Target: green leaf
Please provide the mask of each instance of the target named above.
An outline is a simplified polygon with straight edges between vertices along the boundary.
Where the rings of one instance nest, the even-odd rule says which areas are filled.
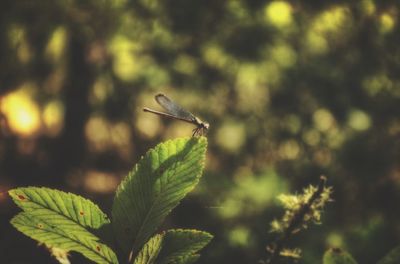
[[[396,264],[400,263],[400,246],[397,246],[397,247],[393,249],[382,259],[377,263],[379,264]]]
[[[110,223],[108,217],[93,202],[77,195],[47,188],[29,187],[17,188],[9,191],[10,195],[16,204],[26,212],[15,217],[11,223],[20,231],[26,235],[39,241],[46,244],[49,247],[57,247],[65,250],[76,250],[92,260],[96,259],[103,263],[117,263],[117,259],[113,251],[105,245],[100,243],[100,239],[96,236],[87,230],[87,228],[97,229],[101,228]],[[37,225],[33,225],[26,219],[32,219]],[[72,240],[75,244],[71,249]],[[52,234],[46,234],[49,230]],[[62,242],[66,242],[65,246]],[[95,255],[100,257],[94,257]]]
[[[195,255],[191,255],[178,257],[171,262],[167,262],[170,264],[190,264],[194,263],[199,259],[200,255],[198,254],[193,254]]]
[[[196,253],[208,244],[212,240],[212,235],[206,232],[195,230],[189,230],[177,229],[175,230],[169,230],[165,233],[163,246],[158,259],[157,263],[163,264],[176,263],[192,263],[191,261],[195,260],[199,257]]]
[[[332,248],[328,250],[327,250],[324,255],[323,258],[323,264],[357,264],[357,263],[351,255],[347,252],[339,248]]]
[[[26,212],[32,215],[46,220],[52,222],[59,227],[62,228],[63,225],[68,226],[75,223],[82,227],[87,227],[97,229],[106,224],[110,223],[110,221],[106,215],[101,211],[99,207],[89,200],[77,195],[47,188],[31,187],[27,187],[23,188],[10,189],[9,194],[17,205]]]
[[[82,254],[89,259],[97,263],[118,263],[115,253],[106,245],[99,242],[93,239],[93,235],[86,230],[86,234],[81,231],[78,233],[73,231],[78,224],[73,224],[67,229],[65,225],[61,228],[45,218],[41,218],[30,213],[25,212],[21,212],[11,220],[11,224],[18,230],[28,236],[44,244],[48,247],[54,247],[70,251],[76,251]]]
[[[158,264],[188,264],[193,263],[198,259],[200,255],[196,253],[211,241],[212,235],[206,232],[191,230],[175,229],[177,230],[169,230],[166,232],[153,236],[143,247],[136,258],[133,264],[152,264],[156,262]]]
[[[112,209],[113,225],[117,240],[124,251],[127,255],[132,249],[134,255],[138,253],[140,249],[152,235],[168,214],[180,201],[189,192],[193,189],[198,182],[201,175],[204,164],[207,141],[205,137],[194,137],[171,140],[158,145],[144,156],[119,186],[117,191]]]
[[[158,234],[154,236],[153,236],[143,247],[141,251],[139,253],[134,262],[134,264],[151,264],[155,263],[155,261],[160,252],[162,245],[163,239],[164,239],[163,235]]]

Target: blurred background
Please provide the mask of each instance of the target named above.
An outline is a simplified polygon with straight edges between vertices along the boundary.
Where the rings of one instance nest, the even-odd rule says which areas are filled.
[[[0,254],[3,263],[56,263],[44,248],[12,228],[8,221],[19,211],[6,194],[7,189],[22,186],[45,186],[73,192],[91,198],[109,215],[114,191],[121,180],[148,149],[165,140],[190,135],[193,126],[142,112],[144,106],[160,109],[153,96],[160,91],[211,124],[205,174],[198,186],[168,217],[163,228],[195,228],[213,233],[216,237],[203,252],[199,263],[253,263],[266,258],[265,246],[271,241],[270,222],[284,214],[276,198],[279,193],[298,192],[310,184],[316,184],[321,173],[328,177],[328,184],[334,187],[334,202],[326,206],[321,225],[315,225],[291,239],[291,244],[304,250],[301,263],[320,263],[324,251],[331,246],[345,247],[361,263],[374,263],[400,242],[400,213],[398,206],[400,195],[400,47],[399,1],[283,1],[147,0],[21,1],[2,0],[0,11]],[[71,256],[72,263],[88,263],[74,252]]]

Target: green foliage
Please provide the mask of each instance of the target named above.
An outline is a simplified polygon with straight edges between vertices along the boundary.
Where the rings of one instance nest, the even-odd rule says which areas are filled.
[[[327,250],[324,255],[323,258],[323,264],[357,264],[357,263],[351,255],[347,252],[339,248],[332,248],[328,250]]]
[[[212,236],[208,233],[194,230],[172,230],[156,235],[149,239],[166,216],[198,182],[203,169],[207,142],[205,138],[187,138],[168,141],[151,150],[143,157],[124,181],[119,186],[112,209],[113,217],[112,223],[108,218],[94,203],[77,195],[47,188],[30,187],[13,189],[8,192],[14,201],[23,211],[17,215],[11,220],[11,224],[22,233],[46,245],[57,259],[62,263],[68,263],[67,255],[68,251],[77,251],[96,263],[118,263],[117,257],[113,250],[105,244],[88,229],[107,229],[110,223],[114,228],[116,240],[124,250],[118,253],[122,259],[127,259],[127,252],[132,248],[129,261],[136,264],[147,264],[156,263],[170,264],[174,263],[181,264],[193,263],[199,256],[198,251],[211,241]]]
[[[209,233],[195,230],[185,230],[179,229],[177,230],[168,230],[164,235],[164,244],[163,248],[160,253],[159,260],[159,264],[182,263],[188,263],[193,260],[198,258],[197,252],[205,246],[211,241],[212,237]]]
[[[147,153],[123,181],[118,188],[112,210],[112,222],[116,237],[125,253],[129,253],[130,249],[135,254],[151,236],[167,215],[189,191],[191,191],[198,182],[204,165],[205,154],[207,143],[205,137],[200,138],[180,139],[166,142],[159,145]]]
[[[211,262],[231,262],[250,263],[253,255],[262,256],[265,233],[260,230],[265,221],[263,215],[273,207],[271,200],[275,193],[268,191],[286,183],[296,190],[310,181],[309,176],[323,172],[332,175],[338,199],[330,209],[333,220],[325,223],[324,230],[312,229],[307,234],[302,249],[307,252],[305,263],[314,263],[320,256],[321,232],[332,230],[340,234],[340,245],[349,245],[362,264],[379,259],[393,246],[393,234],[398,229],[399,209],[395,201],[400,200],[399,168],[400,82],[398,71],[400,64],[399,1],[362,0],[358,1],[199,1],[118,0],[90,1],[43,1],[32,6],[32,1],[4,1],[0,11],[1,41],[0,50],[1,112],[0,191],[16,185],[30,185],[38,179],[45,184],[64,184],[77,164],[84,164],[82,175],[113,168],[126,168],[137,153],[142,153],[142,141],[152,145],[159,138],[176,136],[189,126],[175,122],[170,126],[154,117],[148,117],[137,108],[153,103],[152,94],[161,90],[213,125],[207,138],[212,146],[210,155],[212,163],[207,172],[207,182],[197,195],[200,201],[217,208],[204,209],[198,219],[206,228],[213,228],[223,244],[210,253]],[[246,246],[230,243],[231,229],[247,230]],[[26,262],[28,257],[15,247],[3,262]],[[275,184],[269,184],[263,172],[270,169],[276,171]],[[369,224],[378,216],[385,222],[371,232]],[[81,191],[103,192],[88,182]],[[173,219],[183,219],[192,208],[185,208]],[[55,169],[60,163],[66,169],[58,173]],[[11,245],[3,238],[0,249]],[[3,223],[0,230],[10,228]]]
[[[309,207],[304,213],[300,221],[299,226],[292,232],[297,232],[299,228],[306,229],[309,223],[320,223],[321,214],[322,210],[327,202],[331,201],[332,188],[324,188],[317,199],[310,204],[310,200],[317,191],[317,187],[311,185],[304,189],[302,194],[298,194],[294,195],[290,194],[282,194],[278,196],[278,198],[282,204],[285,210],[285,214],[280,221],[274,220],[271,224],[271,232],[282,232],[289,227],[293,220],[304,207],[309,205]]]
[[[100,239],[86,229],[87,228],[97,229],[104,225],[110,223],[105,214],[92,202],[77,195],[72,194],[46,188],[29,187],[27,188],[19,188],[8,191],[14,202],[25,211],[20,213],[11,220],[11,224],[21,232],[30,237],[44,244],[48,247],[53,247],[76,251],[82,254],[88,258],[98,263],[118,263],[115,253],[106,245],[100,242]]]
[[[161,249],[163,240],[163,236],[159,234],[158,234],[154,236],[143,246],[143,247],[136,258],[135,259],[134,264],[151,264],[155,263],[156,260]]]
[[[144,246],[135,260],[134,264],[150,264],[154,263],[163,264],[187,264],[192,263],[197,260],[199,256],[197,252],[202,249],[205,245],[209,243],[212,238],[212,236],[208,233],[195,230],[185,230],[179,229],[177,230],[169,230],[166,232],[153,236]]]
[[[379,264],[395,264],[400,263],[400,246],[397,246],[397,247],[393,249],[383,258],[377,263]]]
[[[326,177],[321,176],[318,186],[314,186],[310,185],[309,187],[304,189],[302,194],[294,195],[281,195],[278,197],[282,203],[285,209],[285,213],[281,220],[274,220],[271,224],[271,232],[279,234],[275,242],[268,246],[267,249],[270,255],[266,263],[273,263],[280,257],[284,257],[294,259],[299,259],[301,256],[301,250],[297,248],[291,249],[284,247],[290,237],[301,230],[307,228],[309,223],[319,223],[321,212],[327,202],[331,201],[332,187],[325,187]]]
[[[22,211],[11,220],[11,224],[22,233],[40,242],[52,247],[60,247],[67,251],[76,251],[82,254],[89,259],[97,263],[118,263],[115,253],[106,245],[93,239],[93,235],[88,232],[79,232],[79,236],[74,230],[76,226],[72,225],[69,229],[62,229],[47,222],[44,219],[36,217]]]
[[[105,213],[102,212],[99,207],[89,200],[77,195],[47,188],[30,187],[26,188],[17,188],[9,191],[10,196],[19,207],[31,215],[43,218],[58,226],[73,224],[71,222],[78,224],[79,227],[87,227],[97,229],[106,224],[111,223]]]

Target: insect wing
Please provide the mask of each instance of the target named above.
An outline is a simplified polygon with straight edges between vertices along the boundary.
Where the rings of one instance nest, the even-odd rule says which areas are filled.
[[[194,115],[189,112],[185,110],[170,99],[166,96],[162,94],[159,94],[155,96],[155,100],[170,114],[189,121],[194,123],[196,119]]]

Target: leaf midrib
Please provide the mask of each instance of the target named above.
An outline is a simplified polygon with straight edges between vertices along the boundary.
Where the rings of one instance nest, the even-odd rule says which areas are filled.
[[[159,203],[159,199],[164,196],[162,194],[169,188],[163,188],[163,189],[158,196],[154,201],[151,206],[147,212],[145,217],[141,224],[134,241],[133,244],[131,251],[134,249],[139,237],[140,237],[141,234],[145,225],[145,224],[150,216],[153,209],[156,204]],[[178,162],[182,162],[185,158],[191,154],[190,152],[185,155],[185,156],[181,158]],[[194,149],[193,152],[196,152],[198,149]],[[161,165],[157,166],[160,167]],[[162,175],[161,173],[160,178]],[[157,180],[159,178],[158,176]],[[198,148],[200,149],[202,148]],[[176,171],[176,168],[175,169]]]
[[[59,216],[63,217],[77,225],[86,230],[87,230],[85,225],[84,225],[72,218],[72,217],[73,216],[64,214],[63,213],[56,200],[55,201],[51,195],[49,195],[50,198],[54,203],[59,211],[57,211],[51,208],[46,200],[42,198],[42,195],[35,190],[36,195],[38,195],[44,202],[43,204],[32,199],[32,195],[28,193],[24,190],[24,194],[29,197],[29,202],[33,203],[33,204],[37,205],[43,209],[47,210]],[[68,197],[71,198],[71,205],[74,212],[78,211],[77,210],[75,206],[75,204],[73,200],[73,197]],[[61,195],[60,197],[64,204],[66,202],[65,201]],[[68,214],[71,214],[68,210],[67,208],[67,210]],[[30,213],[28,212],[22,208],[25,211],[23,212]],[[106,221],[103,225],[108,223]],[[91,211],[92,208],[88,209]],[[80,200],[79,198],[80,202],[83,202]],[[31,214],[34,215],[36,214]]]

